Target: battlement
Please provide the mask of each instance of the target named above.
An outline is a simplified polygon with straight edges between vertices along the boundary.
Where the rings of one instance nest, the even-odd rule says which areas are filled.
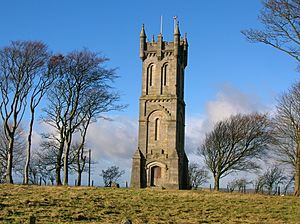
[[[163,41],[163,36],[161,33],[157,36],[157,40],[155,42],[154,36],[152,37],[152,41],[147,41],[146,39],[147,37],[145,31],[144,25],[143,24],[142,29],[140,35],[140,57],[142,61],[146,60],[149,57],[157,56],[158,60],[162,60],[165,56],[170,56],[172,55],[176,57],[180,57],[182,58],[184,63],[184,68],[187,64],[188,46],[186,34],[182,37],[181,37],[179,29],[179,25],[177,22],[174,29],[174,40],[169,42],[167,41]]]

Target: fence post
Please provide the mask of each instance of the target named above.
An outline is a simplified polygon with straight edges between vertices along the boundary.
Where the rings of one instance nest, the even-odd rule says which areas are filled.
[[[35,224],[36,222],[36,218],[34,216],[30,216],[29,219],[29,224]]]
[[[210,185],[210,192],[212,190],[211,183]]]
[[[91,180],[91,149],[89,149],[88,154],[88,186],[90,186]]]

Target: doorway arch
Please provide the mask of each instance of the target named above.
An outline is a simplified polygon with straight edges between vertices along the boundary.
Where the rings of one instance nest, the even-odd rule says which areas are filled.
[[[152,168],[151,166],[150,175],[150,186],[159,186],[161,182],[161,167],[157,166],[153,166]]]
[[[147,186],[152,187],[161,187],[163,186],[165,182],[167,166],[166,165],[162,163],[157,161],[153,161],[147,165]]]

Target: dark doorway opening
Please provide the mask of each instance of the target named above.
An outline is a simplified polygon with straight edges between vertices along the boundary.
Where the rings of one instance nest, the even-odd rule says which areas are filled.
[[[161,167],[157,166],[155,166],[151,168],[151,186],[159,186],[159,184],[161,176]]]

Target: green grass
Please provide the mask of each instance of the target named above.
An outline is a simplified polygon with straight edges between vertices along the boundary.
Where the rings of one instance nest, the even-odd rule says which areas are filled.
[[[137,190],[131,189],[117,189],[86,187],[55,187],[33,186],[11,185],[0,185],[0,223],[28,223],[29,216],[36,216],[37,223],[120,223],[125,218],[129,219],[134,223],[223,223],[300,223],[300,198],[288,196],[268,196],[249,194],[227,193],[217,193],[205,191],[189,191],[146,189]]]

